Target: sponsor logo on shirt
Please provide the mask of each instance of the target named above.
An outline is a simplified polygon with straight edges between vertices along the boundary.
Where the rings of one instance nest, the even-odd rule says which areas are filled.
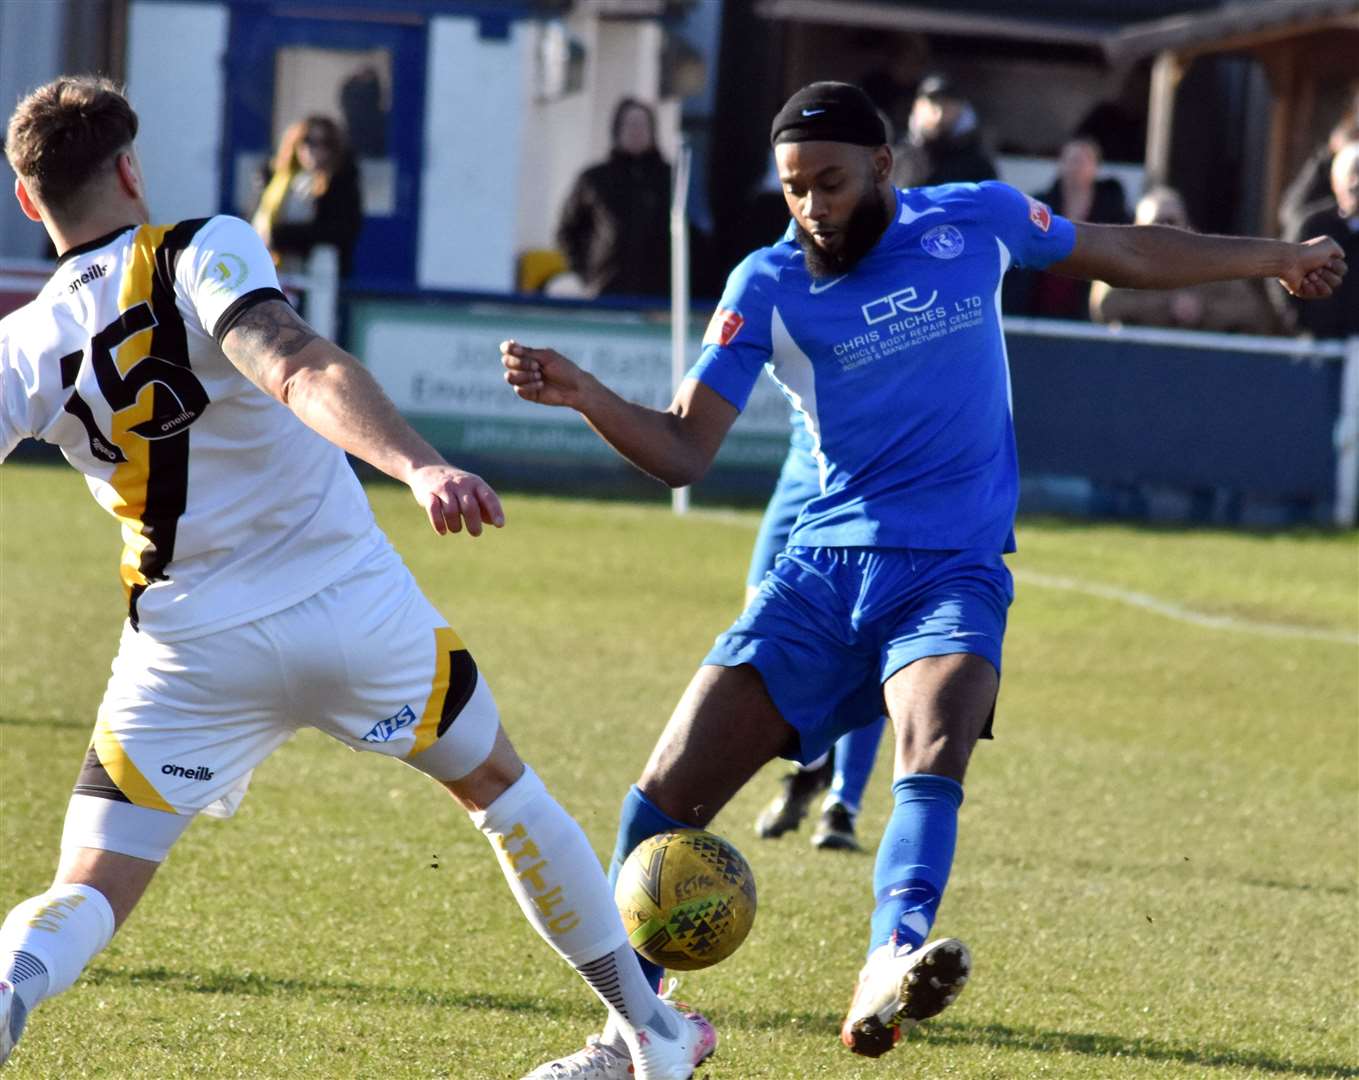
[[[1049,231],[1051,224],[1051,212],[1049,207],[1043,203],[1030,197],[1026,196],[1029,207],[1029,214],[1031,222],[1045,234]]]
[[[215,255],[205,274],[208,286],[218,291],[227,292],[238,291],[248,278],[249,272],[247,264],[241,257],[229,252],[222,252]]]
[[[744,324],[744,319],[739,313],[718,308],[714,313],[705,332],[703,340],[703,345],[710,345],[727,346],[736,336]]]
[[[93,264],[83,272],[68,283],[68,292],[74,294],[83,286],[97,279],[107,276],[109,269],[99,264]]]
[[[958,257],[964,251],[964,238],[961,232],[954,226],[946,224],[934,227],[923,234],[920,241],[923,250],[933,257],[946,260]]]
[[[171,775],[194,781],[206,781],[212,779],[214,771],[203,765],[190,768],[173,764],[164,764],[161,769],[162,775]]]
[[[375,743],[384,743],[390,741],[399,731],[416,723],[417,718],[410,706],[406,705],[394,715],[380,721],[367,733],[362,736],[363,741]]]
[[[920,302],[917,289],[913,286],[909,286],[862,305],[862,311],[867,324],[872,325],[888,320],[899,314],[909,314],[923,311],[935,303],[938,296],[937,290],[933,291],[928,299]]]

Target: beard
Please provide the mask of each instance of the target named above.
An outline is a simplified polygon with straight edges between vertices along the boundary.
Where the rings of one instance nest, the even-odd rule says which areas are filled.
[[[876,186],[870,185],[854,208],[841,233],[842,241],[837,252],[828,251],[818,246],[813,236],[795,221],[796,240],[803,252],[807,269],[814,278],[827,278],[840,276],[850,271],[877,242],[887,226],[889,216],[878,195]]]

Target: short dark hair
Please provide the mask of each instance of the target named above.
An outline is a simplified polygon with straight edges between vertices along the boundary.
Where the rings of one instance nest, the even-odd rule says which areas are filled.
[[[111,80],[97,75],[62,76],[29,93],[19,104],[9,120],[4,149],[7,160],[33,197],[57,213],[74,209],[85,186],[112,163],[117,154],[131,145],[138,131],[138,118],[120,87]]]

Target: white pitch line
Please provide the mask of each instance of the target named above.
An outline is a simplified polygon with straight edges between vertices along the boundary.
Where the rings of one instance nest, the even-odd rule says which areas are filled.
[[[1256,621],[1225,615],[1213,615],[1195,611],[1154,596],[1105,584],[1027,570],[1016,570],[1013,575],[1020,582],[1046,588],[1083,593],[1140,608],[1182,622],[1216,629],[1255,634],[1263,636],[1315,639],[1359,646],[1359,634],[1338,630]]]

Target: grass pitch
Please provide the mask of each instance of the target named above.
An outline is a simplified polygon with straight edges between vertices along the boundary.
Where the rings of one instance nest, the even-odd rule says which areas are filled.
[[[1359,1077],[1359,797],[1359,560],[1354,533],[1257,535],[1025,521],[996,739],[973,757],[955,871],[937,928],[972,945],[975,979],[958,1004],[877,1063],[849,1056],[835,1036],[862,954],[871,899],[872,856],[813,852],[804,834],[760,842],[750,824],[783,769],[771,765],[714,823],[754,864],[762,902],[751,938],[729,962],[685,977],[680,996],[707,1009],[722,1037],[718,1053],[697,1075],[715,1080],[890,1077],[1067,1078]],[[417,773],[304,734],[257,771],[250,797],[232,822],[198,821],[181,842],[133,918],[72,991],[39,1007],[8,1071],[20,1078],[516,1078],[547,1056],[575,1049],[601,1019],[591,996],[522,923],[484,841],[447,798]],[[681,521],[661,507],[509,497],[507,529],[476,540],[434,538],[401,488],[372,487],[377,514],[425,588],[473,649],[520,748],[606,856],[619,803],[699,658],[736,611],[757,514],[698,512]],[[45,887],[54,864],[64,805],[85,745],[120,627],[116,530],[68,470],[9,464],[0,488],[0,911]],[[1207,627],[1087,590],[1109,587],[1228,621]],[[860,828],[875,839],[886,817],[889,768],[879,763]],[[1263,624],[1304,628],[1331,638],[1255,632]]]

